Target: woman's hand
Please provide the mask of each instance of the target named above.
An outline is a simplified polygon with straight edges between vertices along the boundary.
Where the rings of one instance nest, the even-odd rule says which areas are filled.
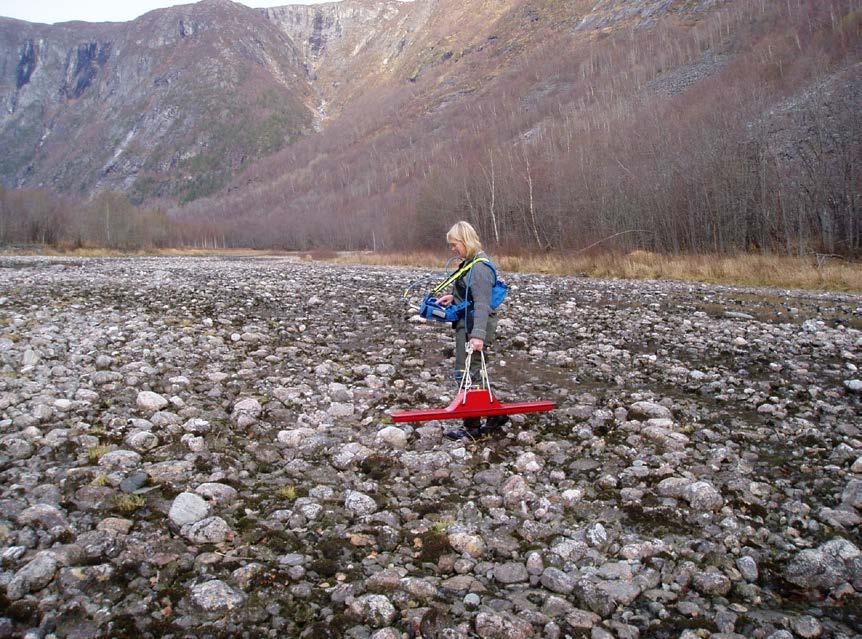
[[[482,339],[476,338],[472,338],[469,340],[474,352],[475,351],[483,351],[484,342]]]
[[[454,300],[454,296],[452,294],[448,294],[436,299],[438,300],[436,302],[442,306],[448,306],[452,304]]]

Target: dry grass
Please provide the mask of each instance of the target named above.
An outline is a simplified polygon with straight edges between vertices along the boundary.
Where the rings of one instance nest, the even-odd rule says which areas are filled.
[[[293,501],[297,499],[298,494],[296,489],[293,485],[289,485],[281,488],[276,492],[276,496],[280,499],[289,501]]]
[[[834,258],[828,259],[819,264],[814,256],[799,258],[761,255],[717,256],[669,256],[641,251],[625,254],[568,255],[560,254],[546,254],[538,256],[499,256],[496,261],[503,272],[524,272],[563,275],[574,275],[607,278],[681,280],[734,285],[853,292],[862,292],[862,264]],[[341,255],[333,261],[342,263],[434,267],[441,268],[445,259],[439,254],[424,253],[380,254],[356,253]]]
[[[103,487],[108,485],[108,477],[106,473],[101,473],[94,478],[90,483],[90,485],[98,487]]]
[[[496,260],[502,272],[517,272],[633,279],[662,279],[751,286],[851,292],[862,292],[862,263],[835,258],[819,260],[813,255],[800,258],[750,254],[734,256],[708,255],[663,255],[642,251],[628,253],[607,253],[586,255],[553,253],[538,255],[497,255]],[[415,252],[393,253],[317,251],[305,252],[267,251],[248,249],[208,249],[186,248],[156,249],[150,251],[126,252],[104,249],[81,248],[65,250],[46,248],[38,250],[39,254],[87,257],[138,256],[194,256],[253,257],[293,255],[305,260],[320,260],[334,263],[442,268],[450,255],[439,252]],[[4,254],[33,254],[33,250],[18,252],[7,250]]]
[[[143,495],[128,494],[126,495],[117,495],[112,501],[113,510],[126,515],[133,513],[139,509],[146,505],[146,499]]]
[[[111,447],[106,445],[98,445],[88,449],[87,456],[88,454],[88,460],[91,465],[97,464],[101,457],[111,451]]]

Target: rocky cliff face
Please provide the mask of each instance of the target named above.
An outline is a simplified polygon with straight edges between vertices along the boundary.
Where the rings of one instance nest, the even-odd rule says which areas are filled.
[[[470,4],[439,0],[348,0],[313,6],[295,5],[256,10],[225,0],[205,0],[200,3],[153,11],[131,22],[96,24],[77,22],[49,26],[0,18],[0,145],[9,150],[0,157],[0,180],[8,186],[42,188],[87,194],[106,187],[128,192],[137,200],[162,197],[183,202],[214,192],[248,163],[269,154],[340,115],[353,100],[385,85],[398,92],[398,85],[414,82],[426,69],[452,61],[487,38],[486,29],[513,3],[501,0]]]
[[[375,77],[386,76],[396,68],[401,56],[420,40],[439,3],[435,0],[416,0],[410,3],[397,0],[350,0],[317,5],[292,5],[263,10],[266,16],[289,36],[303,54],[307,68],[316,81],[316,85],[324,99],[344,102],[348,96]]]
[[[225,0],[208,1],[151,12],[129,23],[39,25],[0,18],[0,145],[6,150],[0,160],[0,174],[4,183],[21,187],[44,187],[64,191],[85,193],[108,187],[130,192],[139,199],[160,196],[188,200],[215,190],[248,161],[273,152],[310,129],[317,100],[307,80],[302,57],[288,36],[258,12]]]

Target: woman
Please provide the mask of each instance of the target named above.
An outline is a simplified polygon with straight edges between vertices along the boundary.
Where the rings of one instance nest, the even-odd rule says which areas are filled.
[[[466,346],[468,339],[476,356],[471,359],[470,374],[472,379],[479,380],[482,359],[478,354],[493,342],[497,323],[496,313],[491,309],[491,293],[496,280],[495,270],[489,265],[490,258],[484,253],[477,233],[473,226],[465,221],[459,221],[450,228],[446,236],[449,246],[462,260],[457,271],[479,256],[485,258],[489,262],[477,262],[457,280],[453,284],[451,293],[438,298],[438,303],[445,307],[466,300],[470,302],[465,317],[454,323],[456,355],[455,376],[458,381],[462,379],[466,358]],[[479,418],[465,419],[462,428],[447,431],[443,434],[453,440],[467,436],[476,437],[499,430],[509,419],[505,416],[493,416],[488,418],[483,426]]]

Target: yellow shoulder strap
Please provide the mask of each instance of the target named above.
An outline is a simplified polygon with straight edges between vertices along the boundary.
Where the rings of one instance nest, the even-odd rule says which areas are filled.
[[[452,284],[466,273],[476,264],[482,262],[489,262],[489,258],[478,256],[459,269],[439,284],[432,289],[432,293],[436,294],[442,291]]]

